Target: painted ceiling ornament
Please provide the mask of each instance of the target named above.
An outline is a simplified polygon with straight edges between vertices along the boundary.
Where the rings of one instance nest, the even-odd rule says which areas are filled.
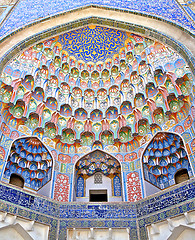
[[[142,60],[139,65],[138,68],[139,74],[145,77],[146,77],[148,72],[149,72],[150,68],[146,61],[144,60]]]
[[[52,97],[48,97],[46,101],[46,105],[49,109],[53,110],[57,110],[58,104],[57,100],[55,99],[57,98]]]
[[[95,139],[98,140],[99,140],[99,135],[102,130],[102,124],[100,122],[96,122],[92,124],[92,131],[93,131],[95,135]]]
[[[72,78],[77,79],[79,76],[79,70],[75,67],[74,66],[71,70],[70,75]]]
[[[184,102],[181,100],[177,98],[176,97],[174,93],[171,93],[167,98],[167,99],[169,106],[171,112],[174,113],[175,113],[181,110],[182,105],[183,107]]]
[[[49,71],[47,66],[46,65],[42,65],[42,67],[40,69],[39,68],[35,77],[35,83],[36,87],[38,85],[41,87],[43,87],[45,81],[48,77]]]
[[[137,71],[133,71],[131,74],[130,79],[131,83],[135,86],[137,86],[140,80],[140,76],[138,75]]]
[[[71,144],[73,144],[75,140],[75,134],[73,130],[71,129],[67,129],[69,128],[65,129],[62,131],[62,133],[61,142]]]
[[[75,110],[75,114],[74,115],[77,120],[86,120],[87,118],[87,114],[86,110],[82,108],[79,108]]]
[[[83,146],[92,146],[92,145],[94,142],[94,135],[90,132],[84,132],[83,134],[82,132],[80,139],[82,147]]]
[[[63,63],[61,68],[63,73],[68,74],[70,69],[69,68],[69,64],[66,62]]]
[[[59,68],[61,65],[61,60],[60,56],[55,56],[54,61],[54,65]]]
[[[90,110],[94,108],[95,92],[91,89],[86,89],[84,92],[84,100],[85,108],[88,110]]]
[[[155,97],[155,102],[157,107],[162,107],[165,113],[167,110],[169,110],[169,108],[168,103],[166,98],[164,98],[164,94],[159,91]]]
[[[43,88],[39,87],[36,87],[32,95],[32,97],[36,99],[38,101],[42,102],[44,100],[44,96],[45,96]]]
[[[61,135],[62,133],[62,129],[66,127],[67,121],[67,119],[63,117],[59,117],[58,120],[57,124],[58,126],[58,134]]]
[[[126,119],[127,123],[127,126],[130,126],[133,132],[136,132],[135,127],[136,121],[134,113],[130,114],[129,114]]]
[[[132,102],[126,101],[125,101],[121,104],[120,111],[122,115],[126,115],[130,114],[133,110],[131,103]]]
[[[125,93],[129,91],[130,87],[129,83],[129,79],[124,79],[121,84],[121,88],[120,86],[122,92]]]
[[[49,79],[48,78],[47,83],[45,91],[46,95],[49,96],[55,97],[56,90],[58,87],[58,82],[59,82],[57,77],[55,75],[51,75]]]
[[[103,88],[102,88],[98,90],[97,93],[97,99],[100,101],[106,100],[107,96],[107,90]]]
[[[100,109],[96,109],[92,111],[90,115],[90,119],[95,122],[100,121],[103,119],[103,115],[102,111],[98,110]]]
[[[33,89],[34,85],[34,77],[31,75],[26,75],[24,79],[22,79],[22,83],[26,89],[31,90]]]
[[[22,118],[24,112],[25,106],[25,104],[23,100],[17,100],[16,104],[9,108],[10,113],[14,116],[13,117],[17,118],[18,119]]]
[[[112,145],[114,142],[114,138],[112,137],[114,137],[112,132],[107,130],[105,130],[105,131],[101,133],[101,142],[105,145]]]
[[[146,104],[146,100],[144,94],[140,93],[138,93],[135,95],[134,102],[134,106],[138,108],[139,108],[145,105]]]
[[[106,112],[106,115],[107,119],[114,119],[118,117],[118,109],[115,107],[112,106],[108,108]]]
[[[54,53],[51,48],[44,48],[43,53],[45,56],[47,60],[52,59],[54,55]]]
[[[102,72],[101,77],[103,80],[104,81],[108,80],[109,78],[109,71],[106,69],[105,68]]]
[[[70,105],[66,104],[62,105],[61,104],[60,110],[60,114],[65,117],[69,117],[72,116],[72,109]]]
[[[92,72],[91,75],[91,86],[93,89],[97,89],[100,85],[100,75],[98,71],[96,70]]]
[[[158,91],[153,82],[150,82],[146,84],[146,90],[145,88],[146,94],[146,95],[149,99],[150,98],[154,97],[157,93]]]
[[[162,129],[158,124],[153,123],[150,125],[150,129],[152,133],[152,135],[154,135],[159,132],[163,130]]]
[[[44,132],[45,136],[49,137],[50,139],[54,139],[56,136],[57,132],[57,128],[54,123],[50,122],[49,122],[45,124]]]
[[[112,29],[106,27],[102,27],[94,25],[90,25],[80,29],[69,32],[59,36],[59,41],[62,45],[62,48],[66,50],[70,55],[74,55],[78,60],[82,60],[86,62],[90,61],[95,62],[100,60],[104,61],[113,54],[113,48],[116,52],[123,46],[125,38],[127,38],[125,32],[120,31]],[[102,52],[103,43],[104,45],[104,49]]]
[[[44,129],[41,127],[36,128],[33,132],[33,136],[36,136],[40,139],[42,139],[44,134]]]
[[[154,119],[155,119],[155,123],[159,125],[162,125],[168,120],[166,115],[165,115],[164,111],[162,107],[159,107],[155,109],[153,113]]]
[[[107,70],[111,69],[112,65],[112,60],[113,59],[110,58],[106,59],[105,64],[106,69],[109,69]]]
[[[109,90],[109,95],[111,98],[115,98],[119,96],[119,87],[116,85],[114,85],[110,87]]]
[[[119,131],[119,138],[122,143],[131,141],[133,139],[131,131],[131,128],[129,127],[122,127]]]
[[[98,149],[102,150],[103,148],[103,146],[101,142],[100,141],[96,141],[93,143],[92,150],[94,150]]]
[[[142,43],[136,43],[134,47],[134,51],[136,55],[139,55],[144,49],[144,44]]]
[[[34,129],[38,127],[39,121],[39,115],[36,113],[30,113],[28,118],[25,124],[27,124],[25,125],[32,129]]]
[[[149,123],[152,123],[153,121],[151,114],[152,114],[149,106],[147,105],[145,105],[142,109],[142,115],[143,117],[148,119]]]
[[[191,80],[186,73],[183,77],[177,79],[176,82],[176,83],[179,87],[181,91],[184,96],[188,96],[190,93],[192,85],[192,81]]]
[[[162,69],[156,69],[154,73],[154,78],[157,85],[163,85],[165,83],[166,77],[166,73],[163,73]]]
[[[72,90],[72,96],[76,99],[80,99],[82,96],[82,90],[78,87],[74,87]]]
[[[1,101],[5,103],[9,103],[10,102],[13,90],[13,88],[9,85],[2,84],[1,86],[0,93],[0,97]]]
[[[150,131],[150,127],[149,124],[148,119],[143,119],[145,118],[142,119],[138,121],[138,132],[140,136],[144,136]]]
[[[15,104],[18,99],[23,99],[25,94],[25,88],[23,86],[19,86],[17,89],[16,94],[14,101]]]
[[[74,128],[74,129],[76,132],[76,138],[79,139],[80,137],[80,133],[84,131],[84,122],[82,121],[75,121]]]
[[[60,91],[59,95],[62,95],[66,97],[69,96],[70,92],[70,87],[66,82],[62,82],[60,85],[60,90],[58,91]],[[59,99],[60,103],[61,102],[64,100]],[[60,98],[60,96],[58,97]]]
[[[117,134],[119,126],[119,121],[116,119],[113,120],[109,122],[111,123],[109,124],[110,128],[114,134],[114,138],[116,139],[117,138]]]

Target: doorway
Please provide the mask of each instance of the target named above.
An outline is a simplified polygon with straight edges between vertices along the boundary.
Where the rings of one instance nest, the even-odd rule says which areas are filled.
[[[92,202],[107,202],[108,200],[107,194],[107,190],[89,190],[89,201]]]

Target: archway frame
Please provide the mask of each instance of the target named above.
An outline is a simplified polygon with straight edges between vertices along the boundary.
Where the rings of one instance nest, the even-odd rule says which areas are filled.
[[[116,9],[112,9],[94,6],[90,6],[78,9],[62,14],[54,16],[53,18],[43,19],[37,22],[32,23],[23,28],[17,30],[0,41],[0,69],[3,69],[6,64],[14,57],[18,55],[20,52],[33,45],[51,37],[88,25],[94,24],[118,29],[124,31],[132,32],[158,41],[170,47],[180,54],[185,59],[195,77],[195,51],[194,47],[195,41],[195,35],[173,23],[169,23],[164,20],[160,20],[153,18],[150,16],[141,15],[125,11],[116,11]]]
[[[84,158],[90,154],[95,153],[93,152],[99,151],[106,155],[108,155],[113,158],[119,163],[121,171],[121,195],[123,203],[125,200],[125,194],[124,196],[125,192],[124,179],[122,169],[122,165],[120,161],[121,160],[119,160],[114,156],[109,153],[108,153],[105,151],[100,149],[97,149],[93,150],[80,157],[74,164],[72,178],[73,178],[72,183],[72,188],[70,194],[71,192],[71,199],[69,195],[69,200],[70,198],[71,202],[74,202],[74,189],[76,185],[76,164],[83,158]]]

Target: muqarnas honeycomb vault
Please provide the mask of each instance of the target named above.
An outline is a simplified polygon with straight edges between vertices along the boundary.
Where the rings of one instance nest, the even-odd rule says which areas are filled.
[[[168,187],[175,184],[174,175],[181,167],[187,169],[189,176],[193,176],[193,170],[189,160],[191,139],[194,133],[192,123],[194,114],[193,99],[193,78],[188,66],[182,57],[170,48],[154,40],[132,33],[95,25],[91,25],[59,35],[39,43],[27,49],[5,67],[1,75],[1,88],[0,92],[2,121],[2,139],[8,158],[3,171],[3,180],[9,181],[11,174],[16,173],[25,179],[25,186],[37,191],[51,180],[53,166],[53,183],[46,186],[48,192],[52,197],[61,201],[67,201],[73,199],[72,190],[78,182],[73,176],[79,169],[77,161],[87,152],[98,150],[112,154],[119,161],[121,171],[120,175],[121,193],[125,201],[134,201],[144,197],[144,179],[161,189]],[[137,176],[139,184],[135,186],[136,190],[130,194],[127,189],[133,171]],[[67,180],[67,186],[60,188],[61,194],[67,197],[60,197],[58,181]],[[80,169],[80,180],[87,170],[87,164],[85,170]],[[93,174],[102,170],[95,165]],[[144,147],[149,141],[150,143],[141,157]],[[11,150],[6,144],[10,143],[14,140]],[[107,165],[105,175],[109,174],[110,169]],[[187,144],[187,150],[184,144],[182,138]],[[144,178],[142,177],[142,163]],[[157,132],[162,132],[163,137]],[[49,150],[44,150],[46,145]]]
[[[194,118],[195,114],[194,99],[195,91],[193,75],[187,62],[178,52],[157,40],[130,32],[92,24],[65,32],[41,41],[36,41],[29,47],[25,49],[7,63],[1,72],[0,99],[1,118],[0,161],[1,178],[3,182],[17,185],[33,193],[48,197],[61,203],[59,213],[63,215],[63,209],[69,205],[62,205],[68,202],[76,202],[74,208],[84,209],[86,205],[81,205],[87,202],[109,202],[106,206],[92,205],[88,213],[93,210],[103,219],[105,209],[110,209],[111,203],[126,202],[134,203],[152,194],[168,188],[193,177],[195,168],[194,157],[195,146],[194,133]],[[146,211],[140,211],[139,205],[133,205],[128,216],[143,216]],[[126,210],[116,210],[120,205],[112,205],[113,209],[108,217],[112,218],[112,214],[117,214],[118,219]],[[94,236],[93,228],[85,223],[86,232],[81,231],[80,236]],[[78,239],[74,227],[70,227],[69,235],[70,239]],[[109,228],[110,223],[106,222],[103,228],[108,228],[110,236],[123,230],[115,230],[114,234]],[[125,223],[126,214],[123,220],[115,227],[122,228],[131,222]],[[124,233],[124,239],[129,239],[128,225]],[[66,228],[71,225],[68,221],[63,223]],[[87,218],[82,209],[83,218]],[[59,225],[62,232],[63,226]]]

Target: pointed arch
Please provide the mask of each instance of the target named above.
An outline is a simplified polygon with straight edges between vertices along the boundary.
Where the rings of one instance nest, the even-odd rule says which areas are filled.
[[[107,192],[108,201],[122,201],[123,199],[122,175],[121,170],[121,165],[119,161],[114,157],[100,150],[96,150],[89,153],[82,157],[75,163],[75,167],[74,186],[73,201],[83,201],[88,202],[90,199],[90,191],[92,191],[92,194],[98,194],[99,189],[101,191]],[[103,192],[99,193],[103,195]]]

